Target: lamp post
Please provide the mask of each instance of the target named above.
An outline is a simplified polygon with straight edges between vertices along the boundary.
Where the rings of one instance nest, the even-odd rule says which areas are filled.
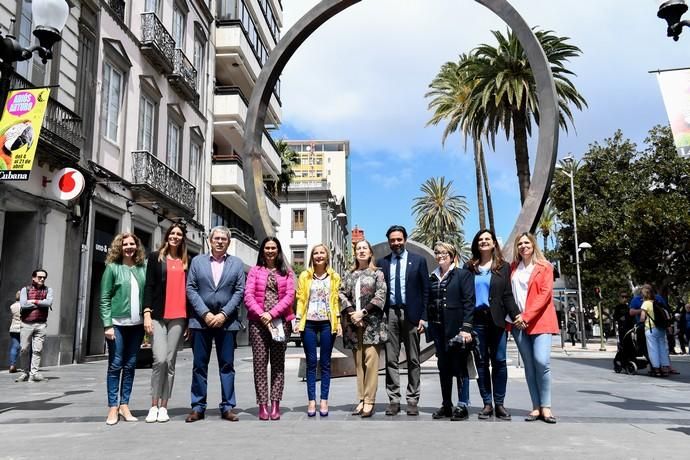
[[[582,288],[581,281],[580,260],[579,256],[580,246],[578,243],[577,224],[575,198],[574,180],[575,168],[573,167],[570,172],[566,171],[563,167],[559,165],[558,169],[570,179],[570,185],[573,220],[573,227],[575,254],[578,298],[579,319],[580,321],[581,343],[581,347],[586,350],[587,346],[584,312],[582,297]],[[561,160],[562,164],[567,166],[576,164],[572,156],[567,156]]]
[[[658,0],[659,6],[657,17],[664,19],[667,23],[667,36],[672,37],[674,41],[678,41],[680,35],[684,26],[690,26],[690,21],[686,20],[681,20],[681,18],[688,9],[688,7],[685,0]]]
[[[61,40],[61,32],[64,27],[69,15],[69,6],[65,0],[32,0],[32,13],[33,21],[36,25],[32,34],[38,39],[38,44],[29,48],[24,48],[10,32],[3,37],[0,31],[0,70],[1,74],[0,83],[0,100],[4,101],[8,91],[14,63],[31,59],[34,52],[40,56],[44,64],[53,57],[52,48],[55,43]]]

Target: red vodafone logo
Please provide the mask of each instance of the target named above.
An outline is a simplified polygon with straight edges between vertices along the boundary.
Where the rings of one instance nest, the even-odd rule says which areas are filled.
[[[71,168],[64,168],[56,173],[53,178],[52,183],[53,194],[60,200],[71,200],[78,197],[83,192],[85,185],[84,176],[78,170]]]

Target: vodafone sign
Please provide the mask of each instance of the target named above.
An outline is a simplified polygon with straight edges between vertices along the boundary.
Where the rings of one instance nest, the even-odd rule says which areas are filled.
[[[78,197],[83,192],[85,185],[85,179],[81,172],[72,168],[63,168],[54,175],[52,182],[52,192],[58,199],[67,201]]]

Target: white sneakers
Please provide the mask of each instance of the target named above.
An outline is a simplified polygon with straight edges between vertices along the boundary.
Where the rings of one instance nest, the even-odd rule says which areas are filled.
[[[158,408],[157,422],[161,423],[168,422],[170,419],[168,415],[168,413],[167,408],[163,407]]]
[[[167,409],[168,408],[162,407],[159,408],[154,406],[149,409],[148,415],[145,420],[148,423],[153,423],[157,422],[162,423],[167,422],[170,420]]]
[[[150,408],[148,413],[145,419],[146,423],[152,423],[156,422],[159,414],[159,408],[156,406],[154,406]]]

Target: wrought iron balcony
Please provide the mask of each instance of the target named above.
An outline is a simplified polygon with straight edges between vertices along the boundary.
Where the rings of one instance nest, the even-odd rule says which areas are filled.
[[[195,214],[196,194],[196,188],[189,182],[148,151],[133,151],[132,182],[132,191],[141,195],[151,201],[160,201],[163,208],[174,208],[191,217]]]
[[[124,21],[125,7],[125,0],[107,0],[108,6],[112,9],[115,14],[120,20]]]
[[[39,159],[60,167],[74,164],[79,162],[84,141],[82,130],[82,118],[52,97],[50,97],[47,106],[42,125],[37,152]],[[15,72],[10,77],[10,89],[33,88],[33,84]]]
[[[175,42],[173,38],[154,12],[141,13],[141,32],[142,36],[140,44],[140,50],[158,70],[165,74],[169,74],[174,70],[175,50]]]
[[[168,77],[170,84],[179,94],[190,102],[194,102],[198,99],[197,86],[197,71],[180,48],[176,48],[174,54],[174,66],[173,71]]]

